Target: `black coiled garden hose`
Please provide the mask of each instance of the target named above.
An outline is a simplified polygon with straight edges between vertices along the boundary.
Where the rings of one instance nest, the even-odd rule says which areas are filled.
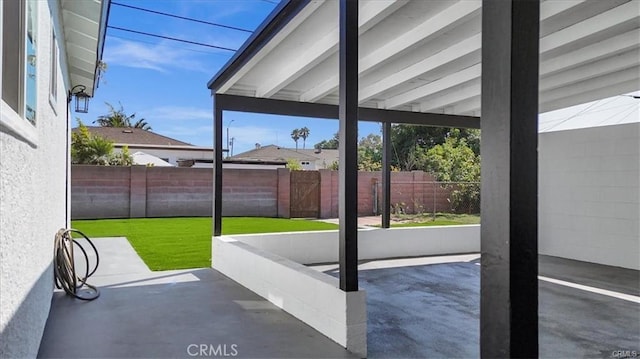
[[[91,301],[99,297],[100,293],[96,287],[87,283],[88,278],[92,276],[98,268],[99,260],[99,254],[94,244],[86,235],[79,231],[74,229],[60,229],[55,236],[54,249],[54,268],[55,284],[58,289],[62,289],[69,295],[81,300]],[[87,253],[80,243],[72,237],[72,233],[76,233],[83,237],[89,243],[96,255],[96,264],[90,272],[89,259]],[[76,274],[74,253],[74,244],[82,251],[85,262],[85,275],[81,277]]]

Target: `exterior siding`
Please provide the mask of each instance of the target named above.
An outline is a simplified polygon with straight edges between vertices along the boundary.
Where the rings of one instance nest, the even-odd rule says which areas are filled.
[[[65,77],[63,73],[64,59],[61,55],[57,70],[57,101],[50,102],[49,95],[52,13],[56,19],[58,9],[48,7],[58,2],[38,1],[37,61],[37,119],[34,143],[29,143],[19,136],[0,126],[0,282],[0,357],[36,357],[49,310],[54,286],[52,268],[53,239],[58,229],[65,227],[66,208],[67,138]],[[61,28],[55,23],[60,55],[65,53],[63,45]]]

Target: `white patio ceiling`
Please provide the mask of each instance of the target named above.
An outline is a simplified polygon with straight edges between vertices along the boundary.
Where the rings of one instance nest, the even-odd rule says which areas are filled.
[[[69,73],[71,82],[70,87],[83,84],[86,88],[86,93],[92,96],[97,83],[97,66],[102,57],[102,53],[105,35],[108,12],[109,0],[60,0],[62,10],[61,15],[63,26]]]
[[[382,109],[480,116],[481,39],[481,1],[401,0],[360,0],[359,102],[361,106]],[[541,2],[540,58],[540,113],[619,94],[640,90],[640,0],[546,0]],[[317,103],[338,104],[338,1],[311,0],[280,31],[276,32],[253,53],[239,54],[208,83],[214,93]]]

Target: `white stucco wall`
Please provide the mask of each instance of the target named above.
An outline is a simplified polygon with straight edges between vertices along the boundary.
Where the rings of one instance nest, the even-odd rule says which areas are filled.
[[[539,136],[539,253],[544,254],[640,270],[640,123],[636,123],[543,133]]]
[[[37,64],[38,95],[37,100],[37,122],[35,126],[22,119],[31,128],[33,143],[29,142],[4,126],[0,127],[0,357],[23,358],[36,356],[48,314],[53,290],[52,257],[54,235],[59,228],[65,227],[66,145],[66,93],[63,72],[59,60],[57,101],[52,105],[49,100],[51,22],[49,4],[57,4],[57,1],[38,1]],[[58,41],[62,38],[60,28],[56,23]],[[0,115],[5,119],[10,114],[3,110]],[[65,54],[64,49],[60,43],[60,54]],[[57,17],[55,8],[50,11]]]

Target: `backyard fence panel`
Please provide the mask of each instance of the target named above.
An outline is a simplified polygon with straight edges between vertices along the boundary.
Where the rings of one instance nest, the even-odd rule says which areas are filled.
[[[130,213],[130,195],[131,175],[129,167],[102,166],[82,165],[74,165],[72,169],[71,186],[71,213],[72,219],[113,218],[122,218],[129,217]]]
[[[73,164],[71,187],[72,219],[145,217],[211,216],[213,196],[213,169],[202,168],[91,166]],[[264,169],[224,169],[223,182],[222,215],[229,216],[294,217],[298,216],[309,217],[334,218],[338,216],[338,180],[337,171],[296,171]],[[436,182],[432,175],[419,171],[407,172],[391,172],[391,208],[393,214],[456,213],[479,214],[479,183]],[[380,214],[382,210],[382,191],[381,172],[363,172],[358,173],[358,216],[367,216]],[[302,183],[295,190],[296,172],[303,176],[314,176],[313,181]],[[296,198],[296,193],[303,194],[308,192],[314,194]],[[296,208],[306,212],[296,214]]]
[[[392,214],[400,215],[405,214],[421,214],[430,213],[434,216],[438,213],[475,214],[480,214],[480,182],[455,182],[425,181],[404,181],[402,179],[391,183],[392,198],[391,205],[391,210]],[[423,189],[420,191],[409,191],[409,186]]]
[[[213,173],[212,169],[200,168],[158,167],[148,167],[146,172],[147,176],[147,204],[146,213],[148,217],[196,216],[211,216],[213,195],[212,186]]]
[[[222,211],[222,216],[245,216],[278,217],[278,171],[271,169],[223,169],[223,178]]]
[[[320,211],[320,173],[317,171],[292,171],[290,174],[290,203],[291,207],[290,216],[293,218],[318,218]]]

